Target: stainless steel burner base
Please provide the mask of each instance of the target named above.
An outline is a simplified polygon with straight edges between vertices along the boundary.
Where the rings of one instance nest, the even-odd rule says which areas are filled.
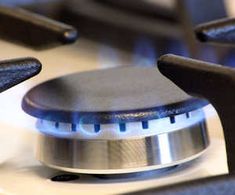
[[[50,167],[70,172],[97,174],[115,174],[137,172],[168,167],[187,162],[201,155],[209,145],[209,140],[204,119],[192,126],[174,131],[151,136],[132,139],[108,140],[97,140],[93,139],[89,140],[67,138],[63,138],[50,135],[41,132],[38,139],[37,154],[37,158],[44,164]]]

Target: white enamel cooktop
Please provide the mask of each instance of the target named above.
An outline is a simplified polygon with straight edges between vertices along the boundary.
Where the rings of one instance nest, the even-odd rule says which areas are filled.
[[[205,110],[208,120],[209,133],[211,140],[211,144],[208,150],[198,159],[191,163],[180,166],[168,172],[160,174],[150,173],[137,177],[122,179],[99,179],[95,177],[82,175],[80,179],[72,182],[53,182],[49,179],[60,172],[48,168],[40,164],[34,157],[34,146],[36,141],[37,133],[35,126],[35,119],[25,114],[21,109],[21,99],[28,89],[45,80],[70,73],[108,67],[117,66],[121,64],[128,65],[132,63],[132,58],[127,53],[121,52],[103,45],[99,45],[93,42],[81,39],[76,44],[67,46],[62,46],[55,49],[51,49],[44,51],[35,51],[3,41],[0,41],[1,48],[0,59],[4,59],[28,56],[33,56],[39,59],[43,65],[43,70],[39,75],[1,94],[0,95],[0,173],[0,194],[15,195],[22,194],[26,195],[37,194],[43,195],[52,194],[111,194],[134,191],[135,190],[164,185],[197,178],[227,173],[225,150],[221,125],[219,120],[212,106],[207,106]]]

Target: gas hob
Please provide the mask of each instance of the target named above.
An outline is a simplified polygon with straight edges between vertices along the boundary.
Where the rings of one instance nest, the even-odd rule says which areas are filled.
[[[34,146],[38,132],[35,126],[35,119],[25,114],[20,107],[22,97],[30,88],[46,80],[71,73],[106,68],[123,64],[127,65],[132,63],[132,58],[128,53],[117,50],[111,50],[118,56],[122,56],[123,61],[113,61],[109,54],[102,53],[102,60],[101,57],[100,48],[105,48],[107,47],[84,39],[80,39],[79,42],[73,45],[60,47],[53,49],[39,52],[2,41],[0,43],[4,50],[0,53],[1,58],[12,58],[30,55],[39,58],[44,65],[41,75],[15,87],[5,92],[0,96],[1,110],[1,129],[5,129],[1,133],[1,141],[2,145],[1,150],[0,189],[2,194],[32,194],[32,190],[36,194],[52,194],[60,192],[60,194],[75,194],[79,193],[94,194],[108,194],[129,192],[152,187],[166,185],[198,178],[227,173],[226,157],[222,130],[219,119],[211,105],[204,108],[207,120],[208,129],[211,143],[209,147],[201,157],[191,162],[160,172],[159,171],[147,172],[124,177],[113,177],[108,178],[95,175],[88,175],[82,174],[77,176],[75,180],[62,182],[52,181],[52,178],[63,175],[67,173],[45,167],[36,160],[34,156]]]

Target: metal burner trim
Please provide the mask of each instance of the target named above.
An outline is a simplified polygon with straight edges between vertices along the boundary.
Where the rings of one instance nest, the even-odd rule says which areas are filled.
[[[166,133],[137,139],[113,140],[83,140],[63,138],[55,137],[44,134],[40,134],[39,137],[37,151],[37,159],[49,167],[71,172],[97,174],[104,174],[127,173],[143,171],[168,167],[187,162],[201,155],[209,145],[209,140],[206,127],[205,126],[205,121],[201,121],[193,126],[176,131]]]

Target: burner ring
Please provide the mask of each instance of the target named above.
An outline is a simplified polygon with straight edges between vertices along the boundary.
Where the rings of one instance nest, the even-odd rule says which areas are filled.
[[[209,145],[209,140],[204,120],[203,120],[192,126],[175,131],[146,137],[142,137],[134,139],[108,140],[86,140],[57,137],[42,133],[41,132],[38,139],[37,153],[36,155],[39,161],[50,167],[70,172],[74,172],[96,174],[104,174],[127,173],[144,171],[163,168],[172,166],[190,161],[201,155]]]

